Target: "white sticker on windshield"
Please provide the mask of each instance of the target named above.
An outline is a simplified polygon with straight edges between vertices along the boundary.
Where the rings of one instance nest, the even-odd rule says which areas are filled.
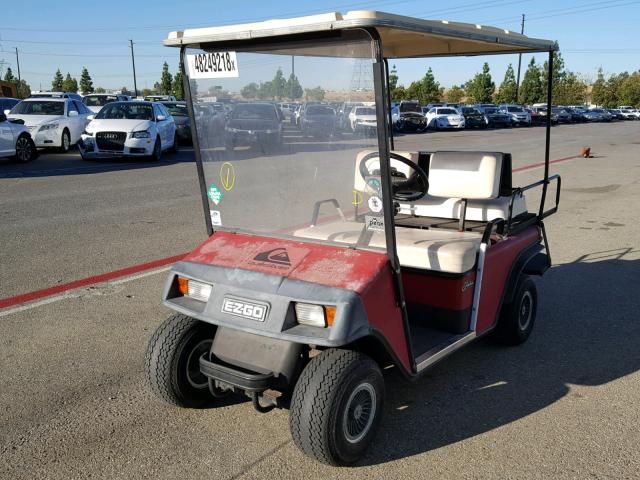
[[[210,210],[210,212],[211,222],[212,226],[221,226],[222,224],[220,211],[212,210]]]
[[[375,196],[371,196],[368,201],[368,205],[371,211],[375,213],[378,213],[382,211],[383,207],[382,201],[379,197]]]
[[[206,52],[208,53],[192,54],[187,55],[187,60],[190,79],[209,78],[225,78],[238,77],[239,75],[236,52]]]

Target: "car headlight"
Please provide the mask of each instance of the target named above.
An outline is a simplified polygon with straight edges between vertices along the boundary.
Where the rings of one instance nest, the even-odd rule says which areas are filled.
[[[85,135],[93,137],[94,133],[86,130],[83,130],[82,134]]]
[[[48,124],[42,125],[39,130],[39,131],[43,131],[56,129],[60,126],[59,125],[58,123],[50,123]]]
[[[150,138],[151,136],[149,130],[145,130],[143,131],[135,131],[131,133],[131,138]]]
[[[324,328],[333,325],[336,312],[336,306],[330,306],[302,303],[295,302],[295,310],[297,322],[302,325],[312,326]]]

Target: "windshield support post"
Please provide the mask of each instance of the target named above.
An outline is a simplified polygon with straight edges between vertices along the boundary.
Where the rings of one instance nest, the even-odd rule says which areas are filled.
[[[547,190],[549,182],[550,143],[552,104],[553,74],[553,62],[554,50],[549,51],[547,78],[548,76],[547,87],[547,106],[546,127],[545,150],[544,178],[540,205],[538,215],[539,222],[542,221],[546,198]]]
[[[401,268],[397,254],[396,246],[394,217],[395,211],[390,170],[390,160],[389,129],[387,110],[389,104],[386,77],[385,61],[383,57],[380,36],[376,30],[370,29],[369,31],[374,41],[375,49],[375,61],[373,65],[375,100],[378,144],[383,195],[383,214],[385,229],[385,237],[387,254],[391,267],[397,307],[400,309],[405,335],[406,346],[412,374],[417,372],[416,364],[411,342],[411,335],[406,304],[402,282]]]
[[[202,202],[205,219],[206,230],[210,237],[214,233],[209,210],[209,203],[207,197],[207,189],[197,132],[197,124],[193,107],[189,78],[185,69],[185,65],[186,47],[182,46],[180,52],[180,58],[179,67],[182,74],[183,88],[188,111],[191,123],[191,132],[193,145],[200,188]]]
[[[384,58],[385,72],[387,95],[387,101],[388,125],[387,125],[391,151],[395,149],[393,133],[393,127],[391,107],[391,95],[389,77],[390,74],[389,69],[388,59]]]

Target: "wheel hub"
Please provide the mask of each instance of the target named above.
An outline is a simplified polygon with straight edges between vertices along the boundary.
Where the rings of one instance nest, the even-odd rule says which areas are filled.
[[[373,423],[375,415],[377,401],[374,387],[369,383],[364,383],[357,386],[351,394],[347,402],[343,417],[343,432],[347,441],[351,443],[357,443],[363,439],[369,431]]]

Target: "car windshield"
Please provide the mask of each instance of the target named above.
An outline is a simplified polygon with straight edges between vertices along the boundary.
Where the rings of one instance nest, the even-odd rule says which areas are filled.
[[[508,107],[507,106],[507,111],[510,112],[512,112],[523,113],[524,111],[522,107],[512,106]]]
[[[594,113],[603,113],[603,110],[601,109],[592,109],[591,112]]]
[[[188,113],[186,103],[180,104],[182,103],[162,103],[167,109],[172,116],[177,116],[184,117],[188,116]]]
[[[306,114],[309,115],[335,115],[335,111],[330,107],[313,105],[315,106],[309,106],[306,110]]]
[[[375,108],[371,107],[360,107],[356,109],[355,113],[356,115],[369,116],[374,116],[376,115]]]
[[[485,113],[489,114],[493,114],[497,113],[497,109],[496,108],[488,107],[490,108],[485,108]]]
[[[88,95],[83,98],[83,103],[87,106],[91,107],[92,106],[103,106],[109,103],[118,101],[117,96],[111,95]]]
[[[338,121],[307,122],[313,114],[337,120],[336,111],[327,101],[347,111],[359,102],[375,103],[372,39],[366,31],[342,29],[331,36],[303,43],[277,44],[266,40],[249,46],[237,45],[231,54],[238,71],[231,75],[208,79],[190,65],[186,72],[193,92],[233,92],[234,100],[231,116],[221,123],[220,115],[203,111],[192,118],[202,164],[201,179],[213,229],[308,242],[328,243],[340,247],[373,250],[384,253],[386,247],[382,209],[383,190],[380,174],[377,136],[344,134],[338,131]],[[275,105],[289,100],[308,102],[302,106],[300,119],[279,121]],[[309,250],[302,244],[286,246],[288,261],[270,265],[281,272],[298,263]],[[295,63],[295,89],[281,86],[274,80],[283,64]],[[217,45],[208,45],[206,50],[188,47],[186,52],[187,59],[206,58],[207,52],[217,50]],[[250,254],[250,259],[259,258],[265,247]],[[250,246],[260,248],[262,242],[257,238]],[[358,106],[357,111],[370,109]]]
[[[458,114],[458,113],[455,109],[449,108],[438,108],[436,113],[439,114],[449,115]]]
[[[277,119],[277,115],[275,107],[269,104],[240,104],[235,107],[232,113],[232,118],[239,120],[271,120],[275,121]]]
[[[56,116],[64,115],[64,101],[47,101],[43,100],[41,101],[23,101],[14,106],[10,113],[13,114],[36,115],[58,115]]]
[[[116,103],[111,103],[102,108],[95,118],[98,119],[124,119],[147,120],[153,120],[154,118],[152,105],[150,104],[137,102],[120,102]]]
[[[463,108],[462,110],[464,114],[475,115],[480,114],[480,113],[477,109],[473,108]]]

